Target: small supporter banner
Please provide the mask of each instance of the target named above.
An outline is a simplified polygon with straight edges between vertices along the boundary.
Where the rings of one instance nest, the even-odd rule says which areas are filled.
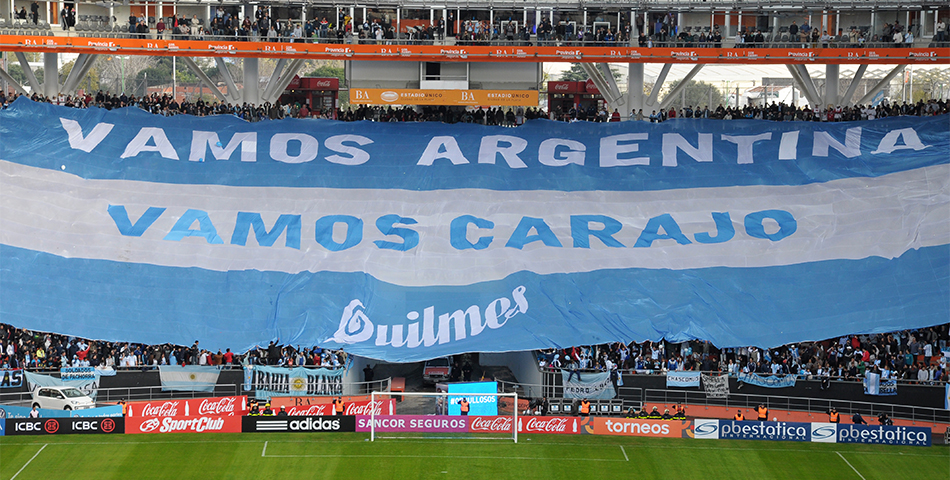
[[[159,366],[159,372],[163,391],[181,391],[204,392],[213,392],[220,373],[220,368],[212,366],[201,366],[189,365],[187,366]]]
[[[796,383],[797,377],[796,375],[787,375],[782,377],[771,375],[773,376],[761,376],[757,374],[749,374],[740,372],[737,376],[739,381],[751,385],[769,388],[785,388],[794,387]]]
[[[126,406],[126,416],[131,417],[170,417],[208,415],[229,416],[241,416],[245,414],[247,409],[247,396],[227,396],[225,397],[215,397],[191,399],[158,400],[135,402],[129,402]]]
[[[188,417],[179,416],[175,417],[126,417],[126,433],[132,434],[149,433],[194,433],[215,432],[238,433],[242,432],[242,416],[217,416],[203,415]]]
[[[616,392],[609,377],[609,373],[591,373],[573,374],[565,370],[561,370],[564,390],[563,398],[584,399],[582,398],[606,400],[612,399],[616,396]]]
[[[697,371],[671,371],[666,374],[667,387],[699,387],[700,383],[701,373]]]
[[[64,381],[78,380],[85,381],[95,380],[97,375],[97,370],[93,367],[65,367],[60,369],[60,378]]]
[[[863,380],[864,393],[867,395],[884,396],[897,395],[897,381],[894,379],[886,379],[882,380],[880,374],[871,372],[868,372]]]
[[[728,376],[726,375],[712,376],[714,375],[701,374],[703,385],[707,398],[728,398],[729,390]]]
[[[2,369],[0,372],[0,388],[12,388],[21,387],[23,383],[23,373],[22,369]]]

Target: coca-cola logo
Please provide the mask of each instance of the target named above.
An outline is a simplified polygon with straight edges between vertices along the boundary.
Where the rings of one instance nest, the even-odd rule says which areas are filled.
[[[144,433],[149,433],[154,431],[160,426],[161,422],[158,418],[152,418],[140,424],[140,431]]]
[[[512,432],[512,417],[474,417],[470,424],[470,430],[480,432]]]
[[[317,404],[319,405],[301,406],[291,406],[287,412],[289,416],[320,416],[327,415],[329,412],[325,410],[330,404]]]
[[[145,404],[142,409],[142,416],[178,416],[178,407],[180,402],[176,401],[167,401],[160,404],[156,404],[154,405],[150,403]]]
[[[200,415],[209,415],[234,414],[235,410],[235,397],[221,397],[215,401],[206,399],[202,400],[199,406],[198,413]]]
[[[554,418],[542,419],[531,417],[525,424],[525,432],[548,433],[565,433],[567,429],[568,419],[566,418]]]
[[[321,81],[317,81],[316,84],[319,87],[330,87],[331,85],[331,81],[329,80],[319,80]]]
[[[59,429],[60,426],[58,421],[54,419],[49,419],[44,424],[44,429],[47,433],[52,434],[56,433]]]
[[[569,86],[566,84],[555,84],[554,87],[555,90],[561,91],[565,91],[569,89]]]
[[[383,401],[375,401],[377,402],[353,403],[347,405],[344,412],[345,415],[382,415],[382,409]]]

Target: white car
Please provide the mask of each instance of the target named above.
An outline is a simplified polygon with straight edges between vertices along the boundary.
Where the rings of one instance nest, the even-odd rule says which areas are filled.
[[[39,387],[33,394],[33,406],[43,409],[70,410],[75,410],[86,409],[95,407],[95,403],[91,398],[75,387]]]

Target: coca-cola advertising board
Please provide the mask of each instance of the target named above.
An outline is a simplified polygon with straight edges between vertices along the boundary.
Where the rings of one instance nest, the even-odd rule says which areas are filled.
[[[349,396],[299,396],[271,397],[269,401],[274,408],[295,406],[304,406],[322,404],[331,404],[333,400],[340,398],[346,404],[357,402],[367,402],[371,400],[371,395],[353,395]],[[375,400],[382,400],[386,396],[377,394]]]
[[[128,402],[126,410],[126,417],[167,417],[207,415],[226,416],[241,416],[246,414],[247,396],[229,396],[227,397],[218,397],[187,399],[156,400],[143,402]]]
[[[344,402],[345,407],[344,414],[348,416],[355,415],[371,415],[373,410],[375,410],[375,415],[391,415],[395,411],[396,401],[392,399],[385,400],[352,402],[348,403]],[[300,405],[292,405],[284,407],[286,412],[289,416],[317,416],[334,415],[333,404],[321,403],[322,404]],[[272,403],[272,409],[276,412],[280,409]]]
[[[579,433],[581,419],[577,417],[553,417],[531,416],[518,416],[517,423],[519,433],[572,434]],[[511,427],[514,422],[513,416],[471,416],[469,422],[469,431],[473,433],[512,433]]]
[[[125,433],[129,434],[152,433],[194,433],[217,432],[238,433],[242,431],[242,417],[237,415],[223,416],[209,416],[201,415],[196,416],[154,417],[136,417],[126,418]]]

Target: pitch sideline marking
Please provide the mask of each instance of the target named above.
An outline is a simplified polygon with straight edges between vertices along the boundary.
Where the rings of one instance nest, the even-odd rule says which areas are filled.
[[[834,452],[854,471],[862,480],[866,480],[865,478],[840,452],[836,451]]]
[[[262,455],[260,456],[265,457],[266,455],[266,451],[268,443],[268,441],[265,441],[262,452]]]
[[[542,457],[513,457],[507,456],[503,457],[491,456],[456,456],[434,455],[371,455],[349,454],[340,454],[338,455],[270,455],[265,458],[406,458],[413,459],[422,458],[455,459],[504,460],[537,460],[548,461],[553,460],[576,461],[613,462],[622,462],[622,460],[616,459],[582,458],[559,458],[555,459]]]
[[[626,461],[629,462],[629,459],[623,445],[619,445],[622,452]]]
[[[12,476],[10,480],[14,480],[36,457],[49,445],[45,443],[16,473]]]

